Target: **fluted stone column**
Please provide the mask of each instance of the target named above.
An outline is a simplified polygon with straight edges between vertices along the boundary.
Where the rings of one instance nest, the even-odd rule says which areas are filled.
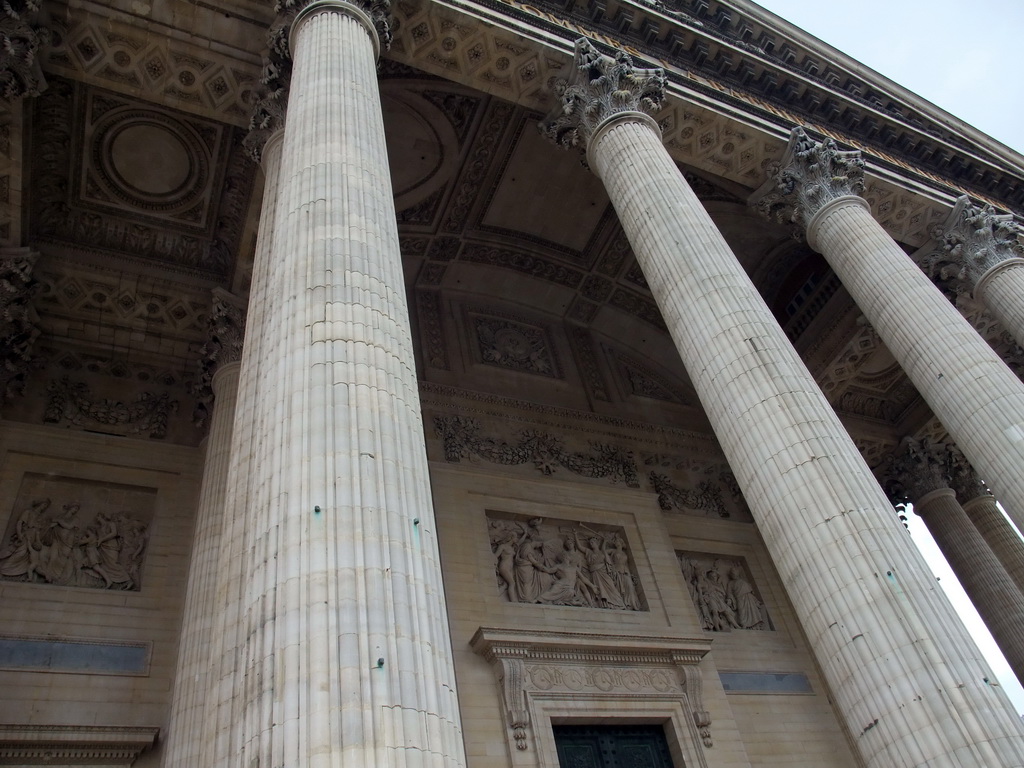
[[[1024,345],[1024,260],[1018,238],[1019,228],[1011,214],[997,214],[991,205],[974,205],[966,195],[958,199],[947,221],[933,233],[941,249],[926,260],[934,276],[953,284],[954,288],[968,289],[1019,342]]]
[[[835,697],[837,708],[867,766],[1024,765],[1024,730],[1004,695],[984,682],[989,671],[949,605],[840,422],[724,240],[661,143],[658,125],[644,113],[659,104],[665,82],[660,70],[634,70],[628,56],[603,57],[585,39],[577,42],[574,80],[560,89],[560,105],[543,127],[547,134],[564,145],[586,147],[588,162],[605,186],[708,416],[731,465]]]
[[[888,348],[959,447],[1013,513],[1024,508],[1024,385],[912,260],[871,216],[867,202],[858,194],[863,188],[863,163],[858,152],[838,151],[833,141],[814,142],[799,127],[794,131],[781,169],[754,196],[763,212],[806,226],[808,243],[823,255]],[[1014,520],[1024,528],[1024,514]]]
[[[951,446],[951,485],[956,492],[958,499],[963,499],[961,505],[973,524],[1020,590],[1024,594],[1024,541],[997,506],[995,499],[959,450]]]
[[[242,549],[229,552],[239,582],[224,589],[242,641],[235,655],[234,706],[223,705],[214,764],[236,766],[457,766],[465,763],[461,737],[405,291],[376,74],[376,56],[387,35],[385,4],[323,0],[286,4],[291,75],[271,259],[263,266],[273,297],[258,321],[259,331],[258,389],[251,414],[250,459],[239,533]]]
[[[220,289],[215,289],[211,320],[211,340],[205,345],[200,391],[209,390],[212,407],[209,412],[210,427],[206,440],[205,465],[193,536],[192,550],[181,629],[169,728],[165,740],[164,768],[197,766],[206,714],[209,651],[218,619],[216,596],[220,570],[221,532],[223,524],[244,326],[244,304],[235,297]]]
[[[996,641],[1018,679],[1024,679],[1024,596],[957,501],[955,492],[950,486],[952,471],[952,455],[945,445],[905,438],[891,458],[889,473],[891,492],[896,502],[910,502],[916,514],[921,517],[943,555]]]

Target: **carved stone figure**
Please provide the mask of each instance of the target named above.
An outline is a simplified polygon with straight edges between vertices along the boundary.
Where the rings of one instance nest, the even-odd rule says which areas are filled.
[[[66,503],[59,515],[46,517],[46,513],[52,504],[50,498],[35,501],[22,512],[8,540],[0,550],[0,578],[33,582],[41,581],[56,585],[131,590],[138,588],[142,563],[147,540],[147,525],[125,512],[114,513],[100,512],[83,530],[80,524],[81,505],[77,502]]]
[[[765,606],[760,600],[741,563],[734,561],[726,561],[710,556],[692,556],[685,553],[677,553],[681,570],[689,592],[699,616],[702,628],[707,631],[729,631],[733,629],[770,630],[771,626]]]
[[[582,524],[558,527],[538,517],[525,522],[508,519],[492,519],[488,521],[491,550],[494,557],[496,583],[499,591],[511,602],[548,604],[620,610],[642,610],[642,601],[637,591],[624,540],[618,532],[598,530]]]

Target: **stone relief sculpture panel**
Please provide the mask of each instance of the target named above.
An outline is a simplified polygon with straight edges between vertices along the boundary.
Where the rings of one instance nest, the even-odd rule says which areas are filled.
[[[707,631],[724,632],[735,630],[773,630],[766,608],[755,587],[745,562],[742,558],[728,559],[705,553],[677,552],[677,557],[692,600],[698,612],[703,629]]]
[[[561,368],[547,328],[529,323],[518,317],[482,313],[478,311],[467,309],[467,322],[474,338],[473,349],[474,357],[481,363],[507,369],[555,378],[562,378]]]
[[[26,474],[0,547],[0,580],[115,590],[139,591],[141,585],[141,574],[152,516],[155,493],[149,489]]]
[[[646,607],[622,529],[540,518],[522,519],[488,516],[488,528],[498,590],[510,602],[597,608],[613,610],[640,611]]]

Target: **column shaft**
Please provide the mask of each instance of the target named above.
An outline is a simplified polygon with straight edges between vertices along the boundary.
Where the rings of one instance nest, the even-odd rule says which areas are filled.
[[[243,702],[226,764],[241,766],[450,766],[464,763],[409,323],[376,74],[374,46],[362,11],[342,1],[311,4],[295,21],[291,39],[293,62],[269,283],[276,295],[262,319],[258,394],[252,419],[252,463],[244,514],[239,621],[244,639],[236,664],[236,694]]]
[[[258,471],[253,462],[256,407],[265,395],[266,371],[261,352],[269,325],[265,318],[273,316],[279,295],[272,284],[274,223],[278,199],[283,132],[279,132],[267,141],[262,153],[264,187],[259,233],[255,252],[239,378],[225,506],[220,542],[215,609],[218,613],[216,628],[207,652],[209,664],[205,720],[199,730],[199,759],[193,763],[180,763],[182,768],[224,765],[237,746],[232,740],[243,699],[236,695],[236,660],[245,638],[239,619],[245,574],[242,560],[247,534],[250,486]]]
[[[1017,258],[999,264],[982,277],[974,291],[975,297],[979,299],[1006,330],[1017,340],[1018,344],[1024,346],[1024,259]]]
[[[1024,541],[996,505],[996,499],[988,493],[969,500],[962,505],[964,510],[977,530],[1006,570],[1017,587],[1024,593]]]
[[[837,707],[868,766],[1011,765],[1024,763],[1024,730],[1004,695],[984,682],[988,673],[974,645],[937,586],[851,440],[722,237],[662,145],[649,119],[619,115],[596,130],[588,150],[592,167],[601,176],[719,440],[738,479],[836,699]]]
[[[1013,510],[1024,510],[1024,386],[969,324],[871,216],[862,197],[844,196],[823,206],[808,224],[808,241],[822,253],[867,318],[956,443],[999,498]],[[1023,517],[1014,521],[1024,527]]]
[[[197,764],[205,718],[208,683],[208,654],[217,620],[216,601],[220,550],[238,385],[240,364],[236,361],[221,366],[213,378],[215,399],[206,444],[205,465],[193,537],[192,551],[178,651],[178,660],[171,706],[171,715],[165,746],[164,767],[169,768],[189,768]]]
[[[914,504],[914,511],[922,518],[950,566],[996,641],[1018,679],[1024,679],[1024,597],[956,499],[952,489],[942,489],[927,494]]]

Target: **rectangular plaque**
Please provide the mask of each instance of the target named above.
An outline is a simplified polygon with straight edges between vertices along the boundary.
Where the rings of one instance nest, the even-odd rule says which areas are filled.
[[[742,672],[719,672],[720,678],[726,693],[779,694],[810,694],[814,693],[807,676],[802,673]]]
[[[0,636],[0,669],[26,671],[111,675],[148,676],[151,650],[151,644],[147,642],[111,642],[71,639],[56,639],[32,637]]]

